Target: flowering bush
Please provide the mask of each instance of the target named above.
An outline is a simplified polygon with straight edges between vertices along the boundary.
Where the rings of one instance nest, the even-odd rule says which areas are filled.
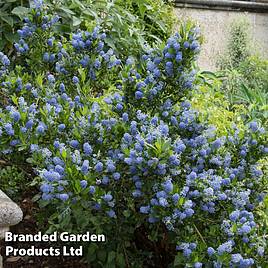
[[[53,24],[58,22],[58,18],[45,13],[41,6],[36,6],[31,16],[25,20],[25,25],[19,32],[21,39],[15,46],[19,56],[11,62],[4,54],[0,54],[1,70],[0,77],[1,87],[0,134],[1,157],[14,161],[18,158],[31,164],[40,178],[41,206],[46,208],[50,231],[54,229],[76,232],[90,231],[107,234],[108,242],[102,245],[89,244],[87,258],[97,266],[114,267],[168,267],[200,267],[204,266],[225,267],[249,267],[266,263],[265,240],[255,219],[255,210],[264,198],[265,183],[259,160],[267,154],[267,136],[264,129],[254,121],[241,131],[235,125],[225,136],[217,137],[215,128],[200,120],[197,112],[192,108],[188,99],[197,85],[193,63],[199,51],[199,30],[188,23],[161,48],[151,49],[138,60],[129,57],[126,62],[113,52],[106,40],[108,33],[97,27],[90,32],[81,31],[71,34],[69,38],[63,38],[54,31]]]

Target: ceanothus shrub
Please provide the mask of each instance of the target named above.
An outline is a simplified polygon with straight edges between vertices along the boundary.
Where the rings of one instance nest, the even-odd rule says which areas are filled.
[[[10,61],[5,54],[0,54],[1,71],[0,75],[1,87],[0,134],[1,158],[13,160],[19,156],[21,161],[30,163],[39,177],[41,196],[40,205],[44,207],[50,230],[66,230],[70,232],[83,232],[88,231],[107,234],[108,242],[104,245],[88,245],[88,260],[97,266],[96,258],[107,267],[137,267],[148,266],[159,267],[250,267],[267,262],[266,244],[255,219],[255,209],[264,199],[264,177],[258,161],[267,154],[267,136],[264,129],[257,122],[251,122],[244,132],[235,127],[225,136],[217,138],[215,128],[199,121],[197,112],[192,109],[188,98],[196,86],[195,71],[191,66],[199,51],[199,31],[187,25],[171,38],[163,48],[148,49],[148,53],[140,59],[129,58],[126,62],[120,61],[120,51],[113,51],[105,41],[107,34],[97,27],[90,32],[77,32],[63,39],[53,28],[60,20],[46,13],[40,5],[31,11],[33,16],[26,19],[25,25],[19,32],[21,39],[15,46],[19,57]]]

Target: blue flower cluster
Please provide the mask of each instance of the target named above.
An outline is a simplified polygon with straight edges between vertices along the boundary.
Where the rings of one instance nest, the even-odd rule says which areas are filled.
[[[9,65],[10,65],[10,61],[9,59],[4,53],[0,52],[0,80],[1,78],[1,77],[5,75],[7,73]]]
[[[186,96],[194,88],[195,76],[196,73],[192,66],[191,62],[195,59],[199,51],[199,44],[200,34],[197,28],[191,28],[187,41],[185,41],[185,36],[182,36],[178,33],[168,39],[167,43],[163,50],[155,49],[149,49],[147,53],[143,55],[139,64],[143,68],[137,68],[133,59],[129,58],[126,63],[126,67],[123,73],[124,88],[127,100],[134,105],[143,106],[150,109],[155,109],[160,106],[166,99],[168,95],[173,102],[179,101],[181,98]],[[142,73],[146,70],[145,77]],[[186,42],[190,45],[185,47]],[[129,89],[133,87],[133,91]]]

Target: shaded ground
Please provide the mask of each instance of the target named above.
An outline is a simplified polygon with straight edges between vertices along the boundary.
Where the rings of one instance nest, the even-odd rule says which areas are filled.
[[[61,257],[63,256],[55,257],[9,257],[5,257],[5,247],[8,245],[12,246],[16,248],[26,248],[34,245],[37,248],[49,248],[49,244],[42,242],[36,242],[32,243],[28,242],[8,242],[0,241],[0,251],[3,258],[3,268],[85,268],[89,266],[82,262],[81,258],[67,257]],[[37,208],[29,197],[24,197],[22,202],[19,204],[24,213],[24,217],[23,221],[19,224],[11,228],[11,232],[18,234],[35,234],[39,231],[37,227],[36,221],[34,215],[37,210]],[[54,242],[54,244],[50,246],[57,247]]]
[[[33,246],[36,248],[41,248],[46,249],[50,247],[59,248],[63,246],[55,242],[51,243],[41,242],[4,242],[3,239],[0,243],[0,252],[3,257],[3,268],[88,268],[92,267],[84,262],[81,257],[66,257],[62,256],[56,257],[51,256],[47,257],[41,257],[37,256],[33,257],[26,256],[22,257],[12,256],[5,256],[6,246],[12,246],[15,248],[29,248]],[[152,257],[144,260],[143,267],[150,268],[165,268],[174,261],[175,247],[171,247],[167,243],[167,234],[165,229],[163,229],[164,236],[162,240],[154,243],[148,239],[147,229],[142,226],[135,231],[135,240],[134,242],[137,248],[142,251],[147,251],[149,250],[154,253]],[[37,226],[37,220],[36,220],[39,209],[36,203],[32,202],[32,198],[38,192],[33,188],[28,189],[26,194],[22,194],[21,201],[16,201],[23,211],[24,218],[22,222],[17,225],[10,228],[10,231],[14,234],[36,234],[41,230]]]

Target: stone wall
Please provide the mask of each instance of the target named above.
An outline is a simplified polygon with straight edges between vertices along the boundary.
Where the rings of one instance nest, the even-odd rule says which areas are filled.
[[[215,70],[217,60],[220,54],[222,55],[226,49],[230,26],[233,20],[245,15],[250,24],[250,31],[252,36],[252,40],[255,45],[254,50],[259,52],[264,58],[268,59],[268,13],[240,12],[232,11],[201,9],[191,8],[180,8],[176,7],[175,12],[176,16],[181,20],[185,20],[186,18],[190,18],[198,23],[204,36],[204,42],[199,59],[199,64],[202,69],[211,70]]]

